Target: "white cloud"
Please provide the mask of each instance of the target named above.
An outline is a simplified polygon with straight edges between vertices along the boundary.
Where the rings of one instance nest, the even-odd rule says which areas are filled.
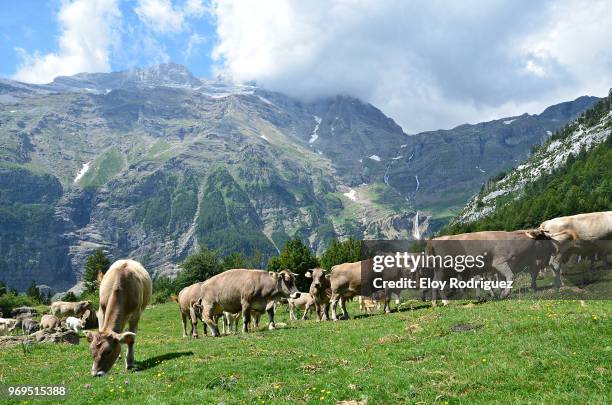
[[[186,49],[184,53],[185,57],[188,58],[192,56],[192,55],[196,50],[199,45],[206,42],[206,38],[203,36],[199,34],[194,32],[189,37]]]
[[[445,1],[337,0],[272,0],[264,2],[237,0],[213,2],[212,8],[217,24],[218,41],[213,54],[218,72],[237,81],[255,80],[264,87],[308,99],[340,93],[351,94],[371,102],[398,121],[407,132],[453,126],[462,123],[539,111],[549,104],[587,93],[603,96],[612,82],[612,30],[609,1],[590,2],[588,7],[576,0],[540,2],[503,0],[471,0],[460,4]]]
[[[117,25],[121,18],[121,14],[116,0],[74,0],[62,2],[57,18],[60,25],[60,32],[57,52],[42,54],[35,52],[31,54],[22,49],[15,49],[22,55],[22,62],[13,78],[22,81],[32,83],[48,83],[58,76],[63,75],[70,75],[82,72],[103,72],[110,71],[110,52],[119,40]]]
[[[174,33],[183,31],[185,28],[185,22],[186,18],[203,16],[205,8],[201,0],[189,0],[184,3],[182,7],[175,7],[170,0],[139,0],[137,6],[134,10],[142,22],[150,29],[155,32],[162,33]]]

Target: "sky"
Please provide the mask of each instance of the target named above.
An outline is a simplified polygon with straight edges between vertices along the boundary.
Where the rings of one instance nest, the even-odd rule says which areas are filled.
[[[220,77],[234,82],[255,81],[260,87],[285,93],[307,101],[338,94],[355,96],[373,104],[401,125],[407,134],[528,113],[539,113],[547,106],[583,95],[605,96],[612,82],[612,0],[540,0],[469,0],[453,1],[431,0],[256,0],[25,0],[3,2],[0,17],[0,77],[32,83],[48,83],[55,77],[83,72],[106,72],[149,66],[170,61],[186,65],[197,77],[212,78]]]

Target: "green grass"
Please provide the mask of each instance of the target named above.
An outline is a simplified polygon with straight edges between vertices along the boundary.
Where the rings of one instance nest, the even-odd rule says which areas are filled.
[[[369,404],[428,403],[605,403],[611,400],[612,326],[610,319],[612,304],[607,301],[588,301],[583,305],[576,301],[519,301],[514,300],[464,306],[457,301],[438,309],[414,301],[414,309],[388,315],[375,315],[339,322],[288,322],[287,328],[216,338],[186,339],[181,337],[177,304],[169,303],[148,308],[143,315],[136,343],[137,372],[125,372],[122,362],[115,366],[108,377],[96,379],[89,376],[91,360],[85,339],[78,346],[37,344],[27,354],[19,347],[3,349],[0,358],[0,384],[64,384],[70,388],[69,403],[133,403],[137,401],[144,403],[334,403],[340,400],[367,399]],[[459,324],[470,324],[476,329],[462,332],[452,329]],[[278,320],[287,322],[286,312],[281,309]],[[354,303],[349,310],[356,314]]]
[[[124,168],[125,161],[124,156],[117,149],[110,149],[102,154],[93,162],[92,166],[82,177],[79,182],[83,186],[90,186],[97,187],[105,184]]]

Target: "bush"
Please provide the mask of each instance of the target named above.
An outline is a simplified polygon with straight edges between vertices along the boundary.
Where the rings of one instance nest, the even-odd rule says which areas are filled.
[[[4,317],[10,317],[13,309],[18,307],[25,306],[36,306],[40,303],[27,295],[17,294],[13,292],[8,292],[0,297],[0,312],[2,312]]]

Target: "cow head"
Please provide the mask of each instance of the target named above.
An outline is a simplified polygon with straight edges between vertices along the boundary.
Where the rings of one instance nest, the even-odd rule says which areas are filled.
[[[91,370],[91,375],[95,377],[104,375],[109,372],[117,359],[121,351],[120,344],[133,344],[136,334],[132,332],[117,333],[112,331],[108,332],[95,332],[97,333],[87,332],[86,335],[87,339],[90,343],[90,351],[93,357],[93,364]]]
[[[294,299],[300,298],[300,294],[295,283],[295,279],[299,275],[288,270],[282,270],[279,272],[269,272],[270,276],[275,280],[278,292],[282,295]]]
[[[550,234],[546,231],[542,229],[538,228],[538,229],[525,230],[525,235],[532,239],[537,240],[549,240],[551,239]]]
[[[321,268],[315,268],[310,270],[305,273],[305,277],[312,279],[311,287],[314,287],[316,290],[328,288],[329,284],[330,274],[325,274],[325,270]]]
[[[84,301],[81,301],[79,304],[81,311],[85,311],[93,309],[92,308],[92,302],[88,300]]]

